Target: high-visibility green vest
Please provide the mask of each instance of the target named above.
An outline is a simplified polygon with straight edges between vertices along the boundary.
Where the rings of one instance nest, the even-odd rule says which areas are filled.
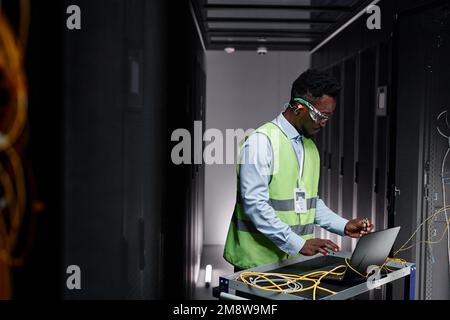
[[[294,191],[298,186],[299,165],[298,160],[290,140],[276,124],[269,122],[254,131],[265,134],[269,139],[272,147],[273,155],[273,171],[269,186],[269,192],[270,204],[281,221],[289,225],[294,232],[306,240],[313,238],[314,230],[315,211],[317,200],[318,184],[320,172],[320,159],[318,151],[312,139],[303,138],[304,154],[304,161],[301,182],[302,191],[306,192],[307,206],[307,213],[296,213],[294,207]],[[240,187],[239,178],[240,164],[237,168],[237,197],[232,219],[229,228],[224,251],[224,258],[233,265],[245,269],[280,261],[300,255],[290,256],[280,249],[268,238],[257,230],[244,211],[239,194]]]

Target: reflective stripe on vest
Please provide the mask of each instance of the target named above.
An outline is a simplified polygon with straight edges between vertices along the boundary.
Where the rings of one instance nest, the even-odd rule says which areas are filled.
[[[270,199],[268,203],[272,206],[275,211],[295,211],[294,200],[292,197],[292,199],[284,200],[278,200]],[[307,210],[311,209],[315,209],[317,205],[317,197],[313,198],[311,198],[307,199]]]
[[[254,234],[260,233],[252,222],[248,220],[243,220],[233,217],[233,221],[236,225],[236,226],[239,231],[245,232],[256,233]],[[314,233],[315,224],[309,224],[305,225],[294,225],[290,226],[291,230],[295,233],[300,236]]]
[[[270,199],[269,200],[269,205],[276,211],[295,211],[294,198],[291,199],[282,200]],[[315,198],[308,198],[307,201],[307,210],[312,209],[316,209],[317,205],[318,197],[313,197]],[[242,199],[240,195],[240,193],[237,194],[237,198],[236,200],[241,203],[242,203]]]

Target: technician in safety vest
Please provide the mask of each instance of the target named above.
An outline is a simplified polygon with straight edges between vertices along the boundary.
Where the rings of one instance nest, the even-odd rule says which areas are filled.
[[[307,70],[293,83],[290,103],[286,105],[286,110],[275,119],[261,126],[247,138],[240,148],[239,163],[237,167],[237,194],[235,207],[229,228],[224,251],[224,258],[235,266],[235,271],[277,262],[302,254],[308,256],[320,253],[327,256],[328,250],[339,251],[339,247],[330,240],[314,238],[314,226],[319,225],[329,231],[342,236],[357,238],[373,229],[372,223],[367,219],[346,220],[330,210],[318,196],[318,185],[320,173],[320,155],[311,137],[323,128],[330,119],[336,107],[336,100],[340,87],[336,80],[327,74],[316,70]]]

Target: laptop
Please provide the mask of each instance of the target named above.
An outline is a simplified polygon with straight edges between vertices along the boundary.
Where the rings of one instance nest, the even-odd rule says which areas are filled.
[[[366,274],[368,267],[374,265],[379,266],[383,265],[389,254],[399,233],[400,227],[396,227],[378,231],[364,235],[360,238],[352,255],[349,264],[357,271],[362,274]],[[343,275],[328,275],[321,279],[324,281],[352,282],[365,281],[367,280],[348,267]],[[342,265],[342,263],[332,265],[319,269],[322,271],[327,271],[331,270],[339,265]],[[336,272],[340,272],[340,270],[336,270]],[[342,262],[345,263],[344,259]]]

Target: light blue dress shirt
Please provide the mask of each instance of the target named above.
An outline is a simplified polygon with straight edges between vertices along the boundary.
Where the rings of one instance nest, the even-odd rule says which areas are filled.
[[[265,235],[278,247],[283,251],[290,255],[297,254],[304,246],[305,240],[292,231],[290,227],[279,219],[274,210],[269,203],[269,190],[268,186],[271,178],[273,153],[269,139],[266,135],[259,133],[253,133],[244,144],[240,156],[240,192],[245,212],[258,230]],[[329,231],[343,236],[345,227],[348,221],[335,213],[328,208],[321,199],[318,199],[317,204],[315,220],[314,222]],[[293,125],[288,122],[282,113],[277,118],[272,121],[280,127],[290,140],[299,160],[299,164],[303,162],[303,148],[302,135],[300,135]]]

